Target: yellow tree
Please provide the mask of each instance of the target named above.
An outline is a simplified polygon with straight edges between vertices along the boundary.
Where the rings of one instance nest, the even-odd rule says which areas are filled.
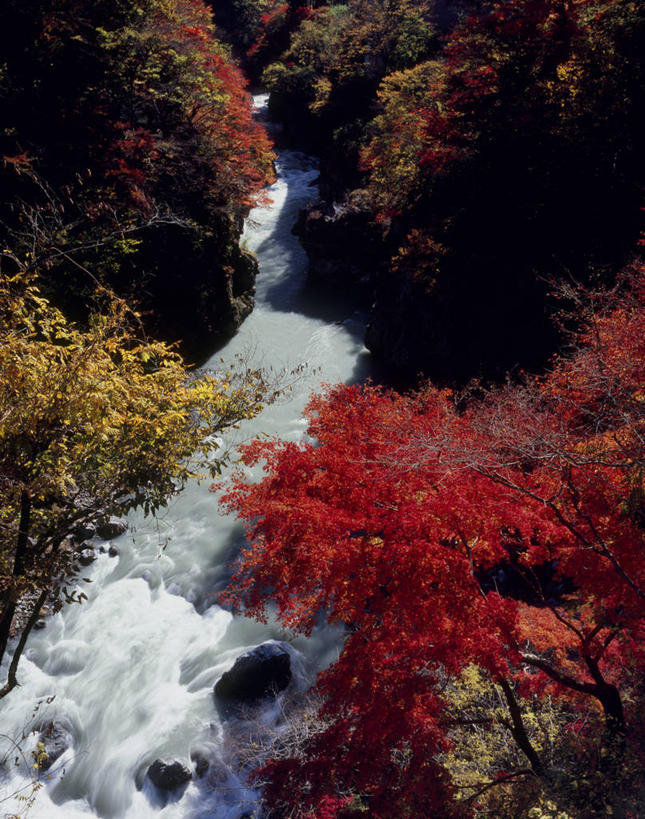
[[[262,371],[242,370],[219,374],[190,375],[180,356],[165,344],[143,338],[138,330],[138,315],[106,289],[99,292],[95,307],[82,327],[72,324],[40,291],[37,276],[24,264],[16,275],[0,274],[0,661],[5,653],[18,600],[26,594],[33,602],[27,624],[23,626],[0,698],[16,685],[16,668],[27,638],[49,594],[73,574],[69,552],[62,547],[73,532],[113,514],[123,514],[136,507],[152,515],[193,476],[213,475],[220,471],[224,459],[216,453],[212,436],[244,418],[253,416],[276,394]]]

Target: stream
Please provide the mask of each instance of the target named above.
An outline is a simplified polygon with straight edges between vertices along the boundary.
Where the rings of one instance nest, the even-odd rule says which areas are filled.
[[[81,605],[68,605],[31,635],[18,674],[20,685],[0,705],[0,757],[8,757],[0,772],[0,816],[27,815],[32,819],[74,819],[78,817],[186,819],[236,819],[257,814],[258,792],[226,767],[222,757],[223,727],[214,704],[213,685],[241,654],[268,639],[288,640],[297,651],[296,674],[302,689],[338,655],[339,635],[330,627],[321,627],[308,639],[287,634],[276,621],[263,625],[232,614],[216,602],[229,577],[229,565],[244,541],[242,527],[233,517],[222,514],[207,482],[193,481],[156,520],[131,515],[131,530],[111,542],[120,552],[116,558],[103,552],[84,574],[92,583],[80,583],[89,599]],[[206,364],[215,368],[241,354],[253,365],[291,369],[307,362],[307,373],[284,398],[226,438],[239,442],[261,432],[298,442],[307,433],[302,411],[309,395],[323,382],[358,381],[370,376],[371,360],[363,344],[364,320],[351,306],[313,292],[306,278],[306,255],[290,231],[301,208],[315,197],[316,161],[296,151],[281,151],[277,161],[277,181],[268,191],[271,203],[254,209],[247,220],[242,243],[259,257],[260,272],[256,285],[256,306],[235,337]],[[39,739],[33,728],[51,720],[65,725],[74,742],[39,781],[43,783],[30,806],[16,797],[30,795],[35,774],[30,754]],[[178,759],[188,766],[196,749],[212,763],[208,774],[190,782],[185,790],[164,797],[144,776],[154,759]],[[260,115],[266,107],[267,95],[253,97]],[[10,752],[12,741],[20,741],[21,752]],[[268,705],[264,719],[276,718]]]

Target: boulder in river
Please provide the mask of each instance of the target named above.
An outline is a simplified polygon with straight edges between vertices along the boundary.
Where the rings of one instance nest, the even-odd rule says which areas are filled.
[[[51,721],[41,725],[39,729],[39,742],[42,746],[37,756],[36,763],[40,771],[47,771],[63,754],[67,749],[73,745],[73,737],[70,731],[62,722]]]
[[[250,704],[267,697],[274,697],[288,686],[292,678],[291,661],[290,654],[284,643],[272,640],[264,643],[238,657],[231,669],[225,672],[215,685],[214,692],[217,700],[225,704],[240,705]]]
[[[90,548],[84,548],[79,552],[78,557],[79,562],[82,566],[86,567],[90,565],[96,560],[96,555],[94,550]]]
[[[128,528],[128,524],[126,520],[120,517],[111,516],[106,520],[104,521],[97,527],[96,532],[97,536],[104,540],[109,540],[117,537],[124,533]]]
[[[165,791],[172,791],[187,784],[192,778],[190,770],[180,762],[176,760],[171,761],[167,761],[160,759],[156,759],[150,766],[147,773],[149,780],[158,788]]]
[[[97,533],[97,528],[95,524],[91,522],[80,522],[75,524],[72,530],[72,536],[74,541],[78,543],[82,542],[85,540],[95,537]]]

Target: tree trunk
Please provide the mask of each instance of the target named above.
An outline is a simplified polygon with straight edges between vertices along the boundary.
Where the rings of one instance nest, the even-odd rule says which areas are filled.
[[[45,589],[41,593],[23,630],[13,655],[9,668],[7,681],[4,686],[0,689],[0,699],[7,695],[10,691],[18,685],[16,673],[18,664],[30,633],[36,623],[49,593],[49,589]]]
[[[28,551],[31,509],[31,498],[27,491],[23,490],[21,497],[21,503],[20,520],[12,576],[14,578],[22,576],[24,572],[26,556]],[[10,589],[3,597],[2,613],[0,617],[0,662],[2,662],[10,635],[11,624],[17,607],[17,601],[12,597]]]
[[[502,689],[507,703],[512,723],[511,727],[511,732],[518,746],[524,754],[529,762],[532,770],[536,776],[543,779],[545,775],[544,767],[537,753],[533,747],[526,732],[522,718],[520,709],[511,686],[506,680],[502,679],[499,684]]]
[[[623,707],[619,692],[615,686],[606,683],[598,686],[597,697],[601,702],[603,709],[605,718],[605,722],[608,732],[611,737],[617,737],[625,734],[626,731]]]

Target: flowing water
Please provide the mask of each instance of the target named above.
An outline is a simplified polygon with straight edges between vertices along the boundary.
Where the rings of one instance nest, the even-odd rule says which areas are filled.
[[[48,619],[44,629],[31,635],[19,672],[20,685],[0,705],[1,754],[5,755],[11,739],[20,739],[24,757],[12,752],[0,773],[0,815],[12,815],[25,809],[13,794],[29,795],[34,775],[29,754],[38,740],[32,728],[51,719],[67,726],[74,743],[52,767],[27,814],[35,819],[71,819],[75,817],[235,819],[253,811],[258,794],[221,763],[223,729],[214,704],[213,685],[239,654],[267,639],[289,639],[295,648],[301,686],[334,658],[339,636],[323,626],[308,640],[285,634],[276,622],[263,625],[232,614],[217,604],[217,595],[227,583],[229,564],[243,541],[242,529],[233,517],[222,515],[206,483],[191,483],[156,522],[132,516],[133,530],[114,541],[119,557],[101,554],[86,574],[93,582],[82,586],[89,599]],[[290,231],[300,208],[315,196],[316,162],[297,152],[283,151],[277,162],[278,180],[268,191],[272,204],[254,209],[247,220],[243,242],[258,255],[260,266],[255,309],[231,342],[208,363],[215,368],[240,353],[259,365],[292,368],[306,362],[311,376],[296,383],[288,399],[273,405],[235,434],[244,439],[262,431],[299,441],[305,433],[302,411],[309,394],[322,382],[355,381],[369,376],[370,361],[362,342],[364,326],[361,317],[310,292],[306,284],[306,256]],[[188,761],[196,748],[209,757],[216,774],[192,782],[168,801],[144,778],[146,769],[158,757]],[[254,98],[259,110],[266,106],[265,95]]]

